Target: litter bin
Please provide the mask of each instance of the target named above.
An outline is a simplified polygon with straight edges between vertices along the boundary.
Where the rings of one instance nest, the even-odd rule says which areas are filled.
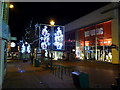
[[[89,77],[87,73],[81,72],[72,72],[72,76],[74,85],[78,88],[89,88]]]
[[[33,62],[33,66],[38,67],[40,66],[40,59],[34,59]]]

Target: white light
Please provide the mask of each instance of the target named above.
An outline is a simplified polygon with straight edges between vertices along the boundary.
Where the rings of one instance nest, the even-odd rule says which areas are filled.
[[[21,50],[22,53],[26,52],[25,51],[25,45],[23,43]]]
[[[54,38],[55,42],[53,44],[56,48],[60,50],[61,48],[62,50],[63,44],[63,38],[62,29],[61,31],[60,27],[58,27],[56,33],[54,35],[55,37]]]
[[[15,47],[17,45],[13,42],[12,41],[10,46],[12,47]]]
[[[56,23],[52,20],[51,22],[50,20],[50,24],[53,25]]]
[[[28,44],[26,41],[25,44]]]
[[[30,53],[31,52],[30,49],[31,49],[29,43],[27,47],[27,52]]]
[[[45,51],[45,55],[47,58],[48,54],[48,51],[46,49]]]
[[[14,5],[12,4],[10,4],[9,8],[14,8]]]
[[[43,37],[40,38],[42,42],[41,45],[42,50],[43,49],[47,49],[50,44],[50,34],[47,29],[49,27],[45,26],[44,27],[42,30],[41,36]]]
[[[76,49],[71,50],[74,52],[75,50]]]

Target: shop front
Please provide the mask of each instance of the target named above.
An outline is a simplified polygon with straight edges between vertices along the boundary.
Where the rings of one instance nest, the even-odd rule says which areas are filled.
[[[101,61],[112,62],[112,47],[111,49],[112,41],[112,35],[111,28],[112,20],[108,20],[110,21],[103,22],[98,24],[96,24],[83,28],[80,29],[78,35],[79,39],[78,37],[79,44],[76,48],[76,55],[78,59],[83,60],[94,60]]]

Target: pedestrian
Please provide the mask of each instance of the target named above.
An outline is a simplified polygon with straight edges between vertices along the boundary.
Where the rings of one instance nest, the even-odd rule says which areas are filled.
[[[65,52],[63,52],[63,56],[62,57],[63,61],[66,60]]]
[[[70,55],[70,59],[71,61],[75,61],[75,54],[72,52]]]
[[[31,58],[31,64],[33,64],[34,55],[32,53]]]

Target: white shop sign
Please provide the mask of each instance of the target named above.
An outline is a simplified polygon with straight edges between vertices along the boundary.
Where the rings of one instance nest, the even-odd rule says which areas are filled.
[[[88,31],[85,32],[85,37],[93,36],[98,35],[102,35],[103,33],[103,28],[97,28],[95,33],[95,29]]]
[[[103,33],[103,28],[97,28],[96,31],[97,36],[98,35],[102,35]]]

